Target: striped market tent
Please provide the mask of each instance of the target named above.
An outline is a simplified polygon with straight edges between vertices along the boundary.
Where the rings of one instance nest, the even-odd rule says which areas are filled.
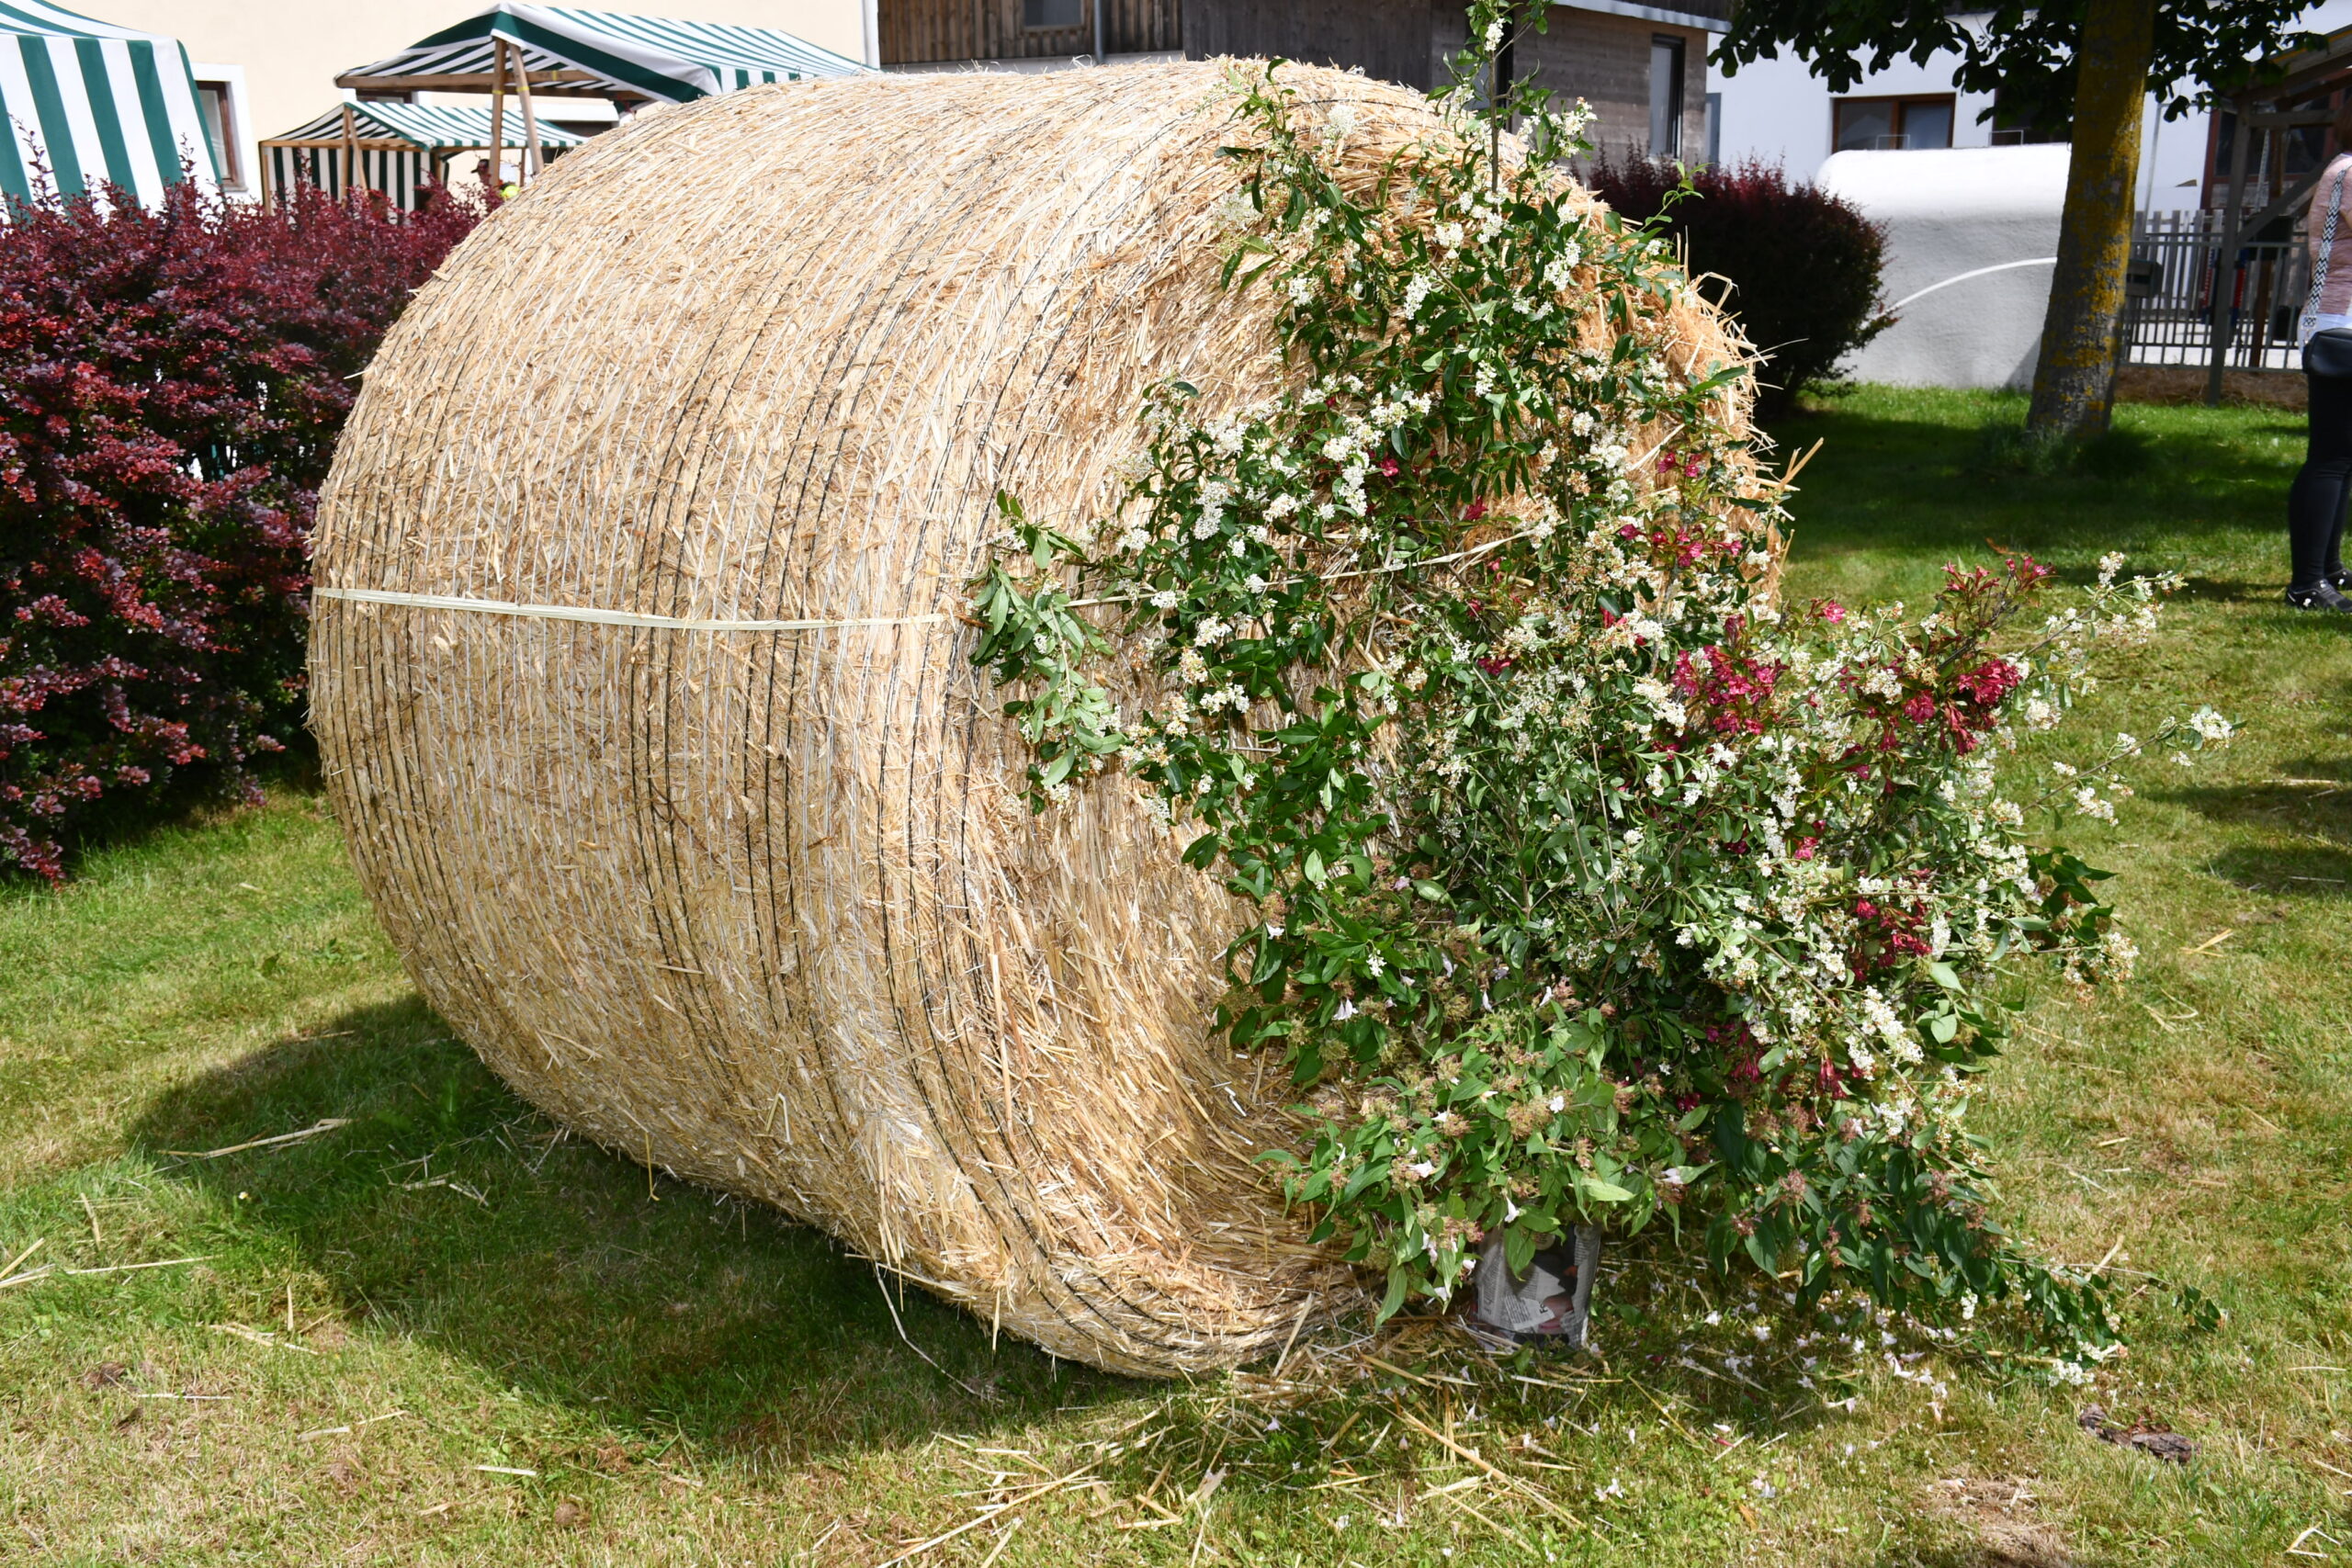
[[[869,67],[779,30],[521,4],[502,4],[424,39],[405,51],[336,77],[338,87],[380,91],[489,92],[500,65],[495,45],[503,42],[516,49],[537,95],[607,97],[628,103],[680,102],[762,84],[867,73]]]
[[[6,109],[6,134],[0,134],[0,192],[22,200],[52,191],[74,197],[109,181],[151,206],[161,202],[165,187],[181,180],[185,165],[201,186],[217,189],[220,172],[201,118],[187,51],[175,39],[109,25],[34,0],[0,0],[0,109]]]
[[[424,182],[447,186],[450,162],[468,151],[486,152],[492,143],[492,111],[482,107],[443,107],[392,102],[367,102],[335,107],[302,127],[261,142],[266,193],[284,193],[306,184],[337,197],[349,187],[382,192],[397,209],[414,210]],[[537,128],[541,145],[550,156],[582,142],[584,137],[542,120]],[[524,128],[519,117],[508,116],[500,137],[510,150],[524,147]]]

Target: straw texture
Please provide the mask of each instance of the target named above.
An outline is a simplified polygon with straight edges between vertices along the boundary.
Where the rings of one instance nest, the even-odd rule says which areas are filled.
[[[1222,207],[1238,185],[1216,62],[1017,75],[889,77],[751,90],[648,113],[569,156],[461,246],[389,335],[343,441],[316,533],[321,586],[717,621],[862,620],[868,624],[762,630],[608,624],[321,596],[313,629],[314,721],[360,877],[424,994],[517,1090],[585,1135],[679,1175],[781,1205],[881,1263],[1065,1357],[1145,1374],[1228,1365],[1279,1344],[1303,1316],[1355,1300],[1350,1273],[1315,1248],[1251,1157],[1288,1135],[1283,1074],[1223,1050],[1207,1024],[1236,909],[1124,788],[1093,787],[1067,810],[1033,818],[1016,796],[1026,754],[968,659],[973,630],[954,618],[1008,488],[1043,519],[1073,520],[1105,504],[1148,383],[1182,374],[1213,411],[1280,384],[1264,297],[1220,290]],[[1364,174],[1435,123],[1419,96],[1337,73],[1293,69],[1308,99],[1357,105],[1351,157]],[[1694,342],[1726,352],[1711,313],[1694,312]]]

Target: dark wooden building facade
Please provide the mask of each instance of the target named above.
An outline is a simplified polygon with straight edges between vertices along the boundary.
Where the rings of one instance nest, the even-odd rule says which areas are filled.
[[[1182,49],[1180,0],[878,0],[876,16],[881,62],[886,68],[963,62],[1065,59],[1081,56],[1173,53]]]
[[[1445,80],[1445,61],[1466,43],[1465,8],[1456,0],[877,0],[881,58],[885,68],[916,69],[961,63],[1043,64],[1100,55],[1261,56],[1361,69],[1370,75],[1429,91]],[[1512,73],[1532,78],[1569,100],[1583,98],[1597,111],[1593,140],[1611,154],[1634,151],[1703,161],[1710,156],[1706,57],[1714,35],[1727,27],[1733,0],[1587,0],[1551,6],[1545,32],[1530,35],[1513,50]]]
[[[1204,59],[1222,55],[1289,59],[1308,63],[1361,69],[1368,75],[1428,90],[1442,79],[1433,74],[1432,17],[1453,16],[1457,32],[1461,30],[1459,7],[1447,8],[1442,0],[1295,0],[1289,4],[1261,4],[1244,0],[1183,0],[1182,45],[1187,58]]]

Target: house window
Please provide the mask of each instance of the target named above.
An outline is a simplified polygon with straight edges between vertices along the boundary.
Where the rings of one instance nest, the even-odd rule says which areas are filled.
[[[1075,28],[1082,24],[1086,0],[1023,0],[1023,26],[1028,30],[1051,30]]]
[[[1951,146],[1955,99],[1951,94],[1932,96],[1847,98],[1835,99],[1834,140],[1836,151],[1873,150],[1917,150]]]
[[[220,175],[222,187],[240,191],[247,187],[239,160],[230,83],[219,81],[200,81],[196,84],[198,108],[209,150]]]
[[[2005,146],[2064,142],[2070,140],[2070,128],[2062,120],[2056,124],[2037,123],[1997,90],[1994,97],[1989,141],[1992,145]]]
[[[1649,152],[1653,157],[1678,157],[1682,153],[1681,110],[1684,89],[1684,40],[1667,35],[1653,35],[1649,78]]]

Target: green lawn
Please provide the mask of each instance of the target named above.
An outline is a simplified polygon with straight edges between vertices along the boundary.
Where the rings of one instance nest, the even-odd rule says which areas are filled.
[[[2127,1296],[2132,1347],[2087,1389],[2051,1388],[2013,1358],[1962,1353],[1879,1325],[1759,1316],[1747,1285],[1714,1286],[1659,1242],[1623,1251],[1604,1284],[1600,1359],[1481,1364],[1419,1328],[1372,1364],[1317,1345],[1285,1375],[1154,1386],[1059,1364],[910,1291],[901,1297],[822,1236],[573,1142],[501,1088],[415,998],[355,889],[320,798],[305,794],[95,852],[66,891],[0,890],[0,1263],[39,1242],[0,1290],[0,1560],[81,1562],[871,1562],[975,1519],[918,1562],[1621,1563],[2293,1563],[2352,1561],[2352,1051],[2345,1032],[2352,840],[2352,628],[2283,610],[2281,510],[2301,428],[2271,412],[2132,409],[2086,470],[2053,478],[1982,472],[1983,426],[2019,415],[2008,399],[1868,389],[1785,428],[1791,446],[1826,439],[1798,495],[1792,592],[1920,599],[1944,559],[2022,546],[2079,580],[2110,548],[2188,578],[2162,638],[2118,665],[2077,740],[2210,702],[2245,724],[2240,745],[2189,773],[2152,763],[2120,827],[2084,833],[2147,955],[2136,983],[2090,998],[2038,991],[2017,1052],[1994,1070],[1981,1124],[2000,1145],[2009,1211],[2060,1257],[2109,1265]],[[2095,1440],[2075,1419],[2086,1403],[2193,1438],[2186,1468]],[[2200,1332],[2174,1305],[2174,1286],[2195,1285],[2228,1314]],[[207,1158],[196,1155],[334,1122],[309,1136]]]

